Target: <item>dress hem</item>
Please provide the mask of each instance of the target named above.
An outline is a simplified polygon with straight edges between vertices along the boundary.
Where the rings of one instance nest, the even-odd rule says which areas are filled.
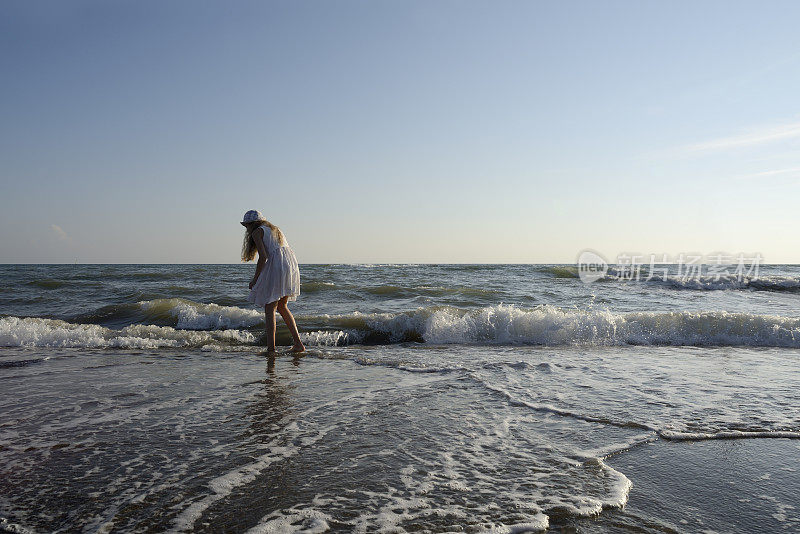
[[[287,296],[289,297],[288,301],[291,302],[296,301],[296,299],[299,294],[290,294],[286,295],[282,295],[272,300],[268,300],[260,303],[257,299],[248,298],[248,302],[253,304],[257,306],[263,306],[271,302],[275,302]]]

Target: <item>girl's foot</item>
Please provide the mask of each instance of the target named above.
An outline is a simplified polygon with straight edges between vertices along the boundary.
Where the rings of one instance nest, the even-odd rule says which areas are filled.
[[[293,345],[293,346],[291,350],[296,353],[303,352],[306,350],[304,344],[303,346],[302,342],[298,342]]]

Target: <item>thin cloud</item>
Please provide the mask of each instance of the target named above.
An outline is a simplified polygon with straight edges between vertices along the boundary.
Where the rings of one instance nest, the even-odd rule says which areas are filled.
[[[765,187],[773,189],[778,188],[794,187],[800,184],[800,167],[788,168],[760,171],[753,173],[734,176],[733,179],[739,182],[748,182],[757,181],[760,187]]]
[[[66,242],[71,240],[70,236],[59,226],[55,224],[51,224],[50,227],[51,232],[59,239]]]
[[[742,176],[743,179],[759,178],[766,177],[784,175],[789,175],[800,174],[800,167],[795,167],[793,168],[780,169],[774,170],[770,170],[749,174]]]
[[[754,130],[747,134],[732,136],[686,146],[687,151],[697,152],[704,151],[723,150],[765,144],[788,139],[800,138],[800,122],[786,124],[761,128]]]

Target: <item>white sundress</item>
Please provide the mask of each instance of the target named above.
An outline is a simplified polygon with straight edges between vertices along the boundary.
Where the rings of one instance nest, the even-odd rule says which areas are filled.
[[[268,303],[276,301],[287,295],[290,301],[294,301],[300,293],[300,280],[298,263],[294,254],[287,242],[281,246],[274,237],[269,227],[262,224],[264,245],[268,255],[267,260],[256,282],[248,295],[248,301],[262,307]]]

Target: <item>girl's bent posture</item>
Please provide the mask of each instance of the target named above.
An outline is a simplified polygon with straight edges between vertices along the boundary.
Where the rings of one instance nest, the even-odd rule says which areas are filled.
[[[300,339],[294,318],[287,306],[288,301],[294,301],[300,292],[299,268],[294,254],[280,229],[267,221],[259,211],[251,210],[246,212],[241,223],[246,229],[242,251],[242,260],[246,262],[253,260],[257,251],[258,259],[255,273],[249,285],[250,291],[248,301],[264,307],[265,312],[268,352],[275,352],[276,310],[282,316],[294,340],[293,352],[301,352],[306,349]]]

